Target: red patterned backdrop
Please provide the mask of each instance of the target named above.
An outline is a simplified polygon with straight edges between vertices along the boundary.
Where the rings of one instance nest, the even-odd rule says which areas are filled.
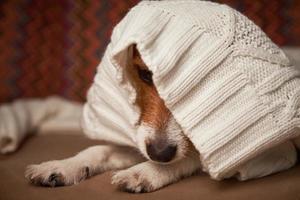
[[[92,80],[97,65],[108,42],[112,28],[138,0],[0,0],[0,102],[9,101],[21,97],[42,97],[54,94],[58,94],[74,100],[83,101],[87,90]],[[219,0],[218,2],[226,3],[244,13],[266,31],[269,36],[279,45],[300,45],[300,0]]]

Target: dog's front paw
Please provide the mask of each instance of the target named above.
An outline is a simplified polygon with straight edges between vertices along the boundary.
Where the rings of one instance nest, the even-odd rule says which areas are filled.
[[[153,191],[158,188],[154,186],[148,176],[141,171],[131,169],[123,170],[119,171],[114,174],[112,178],[112,184],[116,184],[119,189],[129,192],[136,193],[150,192]]]
[[[116,185],[121,190],[134,193],[138,193],[151,192],[161,188],[167,185],[176,181],[177,179],[169,168],[168,166],[159,165],[149,162],[144,162],[127,169],[118,171],[113,175],[112,180],[112,184]]]
[[[67,160],[55,161],[50,161],[42,163],[38,165],[29,165],[26,170],[25,173],[25,177],[32,183],[36,185],[55,187],[58,186],[71,185],[76,184],[90,176],[89,175],[89,168],[87,167],[83,167],[73,162]]]

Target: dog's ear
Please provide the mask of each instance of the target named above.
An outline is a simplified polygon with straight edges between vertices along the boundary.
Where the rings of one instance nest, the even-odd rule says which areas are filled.
[[[140,55],[136,47],[136,45],[135,43],[132,47],[133,56],[134,60],[136,58],[140,58]]]
[[[133,64],[134,64],[140,68],[141,69],[148,69],[148,68],[142,59],[140,54],[136,47],[136,45],[133,45],[132,48],[132,52],[133,58],[132,56]]]

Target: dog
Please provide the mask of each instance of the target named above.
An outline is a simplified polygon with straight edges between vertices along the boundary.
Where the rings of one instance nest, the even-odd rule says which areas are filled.
[[[105,145],[93,146],[77,154],[76,156],[62,160],[56,160],[42,163],[38,165],[32,165],[28,166],[25,173],[25,177],[33,184],[52,187],[57,186],[76,184],[87,178],[109,170],[121,170],[114,173],[112,179],[112,183],[122,190],[136,193],[154,191],[164,186],[191,175],[200,169],[200,162],[198,153],[188,139],[183,133],[180,127],[160,97],[152,81],[152,73],[145,64],[136,48],[133,46],[133,56],[131,62],[129,71],[138,93],[138,104],[141,109],[141,114],[137,136],[137,143],[138,151],[124,147]]]
[[[80,182],[90,177],[107,171],[114,170],[115,172],[112,177],[112,183],[122,190],[135,193],[152,192],[180,180],[185,177],[191,176],[202,169],[199,153],[195,148],[190,140],[184,135],[183,131],[172,115],[172,114],[158,94],[152,79],[152,73],[148,68],[141,57],[136,47],[132,46],[132,55],[129,61],[129,73],[137,92],[137,102],[141,110],[136,139],[136,149],[132,148],[108,144],[89,147],[72,157],[61,160],[56,160],[30,165],[26,168],[25,176],[32,184],[51,187],[72,185]],[[227,177],[237,176],[241,180],[257,178],[287,169],[295,165],[297,158],[296,153],[290,153],[295,149],[294,145],[300,147],[299,138],[279,145],[252,159],[238,168],[236,172],[227,175]],[[22,112],[18,112],[21,126],[27,121],[27,132],[36,128],[41,124],[44,119],[50,116],[58,110],[65,110],[61,115],[65,115],[70,111],[72,116],[76,113],[74,118],[79,119],[81,109],[81,105],[71,105],[55,98],[51,98],[43,101],[16,102],[14,106],[25,113],[34,113],[40,111],[33,118],[27,119],[27,114],[21,115]],[[1,145],[0,146],[3,154],[17,149],[18,143],[7,145],[10,141],[10,136],[5,134],[17,134],[25,136],[26,132],[20,132],[18,128],[11,131],[0,132]],[[58,108],[52,108],[54,104]]]

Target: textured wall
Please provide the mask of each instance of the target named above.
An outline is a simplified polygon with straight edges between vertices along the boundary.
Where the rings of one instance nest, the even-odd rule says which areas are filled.
[[[138,0],[5,0],[0,0],[0,102],[9,101],[15,98],[24,97],[42,97],[54,94],[58,94],[74,100],[82,101],[91,82],[97,65],[108,42],[112,28]],[[272,39],[279,45],[300,45],[300,0],[218,0],[236,8],[245,14],[263,28]]]

